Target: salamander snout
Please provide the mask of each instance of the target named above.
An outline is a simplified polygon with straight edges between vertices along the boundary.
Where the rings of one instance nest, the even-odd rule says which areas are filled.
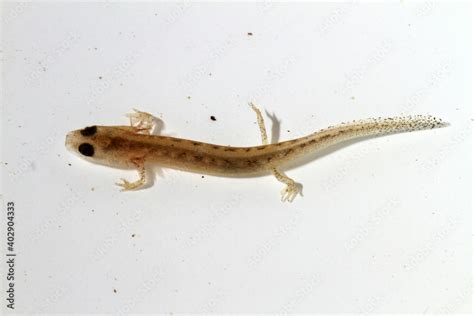
[[[67,133],[65,141],[65,145],[68,150],[69,150],[73,149],[71,148],[72,144],[73,132],[68,132],[70,133]]]
[[[94,141],[91,136],[95,134],[97,129],[94,125],[93,127],[88,127],[84,129],[69,132],[66,136],[65,143],[66,148],[70,151],[81,156],[90,157],[94,157],[95,150]]]

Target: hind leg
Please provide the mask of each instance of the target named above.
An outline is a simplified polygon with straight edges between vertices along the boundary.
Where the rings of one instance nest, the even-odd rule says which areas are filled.
[[[263,117],[260,110],[252,103],[249,103],[249,105],[256,114],[259,127],[261,135],[262,143],[263,145],[267,145],[268,143],[268,139],[264,121]]]
[[[289,201],[287,202],[292,202],[294,199],[298,194],[302,195],[302,186],[301,184],[294,181],[294,180],[287,176],[276,168],[273,168],[272,171],[277,180],[285,184],[286,184],[286,186],[281,192],[281,201],[284,202]]]
[[[284,202],[292,202],[298,194],[302,195],[302,185],[296,182],[277,169],[276,167],[273,167],[272,170],[273,175],[275,176],[277,180],[287,185],[281,192],[282,198],[280,199]],[[268,139],[263,117],[260,110],[252,103],[248,103],[252,109],[256,114],[259,127],[261,135],[263,145],[268,145]]]

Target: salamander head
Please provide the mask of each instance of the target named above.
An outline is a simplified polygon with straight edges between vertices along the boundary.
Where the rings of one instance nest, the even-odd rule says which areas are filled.
[[[104,164],[108,164],[109,155],[106,154],[103,149],[106,147],[108,138],[107,136],[107,127],[90,126],[83,129],[72,131],[67,134],[65,144],[67,149],[85,160],[96,163]]]

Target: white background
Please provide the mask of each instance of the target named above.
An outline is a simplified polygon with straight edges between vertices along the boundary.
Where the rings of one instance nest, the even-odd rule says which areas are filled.
[[[388,4],[346,3],[281,4],[273,3],[202,4],[198,3],[43,3],[25,4],[3,3],[2,166],[3,200],[16,202],[16,310],[20,312],[340,312],[352,313],[386,312],[469,312],[472,295],[471,256],[471,38],[469,5],[401,1]],[[272,176],[248,179],[228,179],[168,170],[160,171],[152,188],[123,194],[113,183],[121,177],[134,180],[137,173],[89,164],[64,150],[65,133],[91,125],[119,125],[128,123],[124,115],[134,107],[159,115],[166,123],[164,134],[227,145],[241,146],[261,144],[254,114],[246,104],[251,100],[281,119],[281,140],[302,136],[331,124],[363,118],[407,114],[432,114],[452,123],[449,128],[379,138],[353,144],[291,171],[287,174],[304,185],[304,195],[290,205],[279,202],[281,186]],[[5,286],[3,273],[2,306]]]

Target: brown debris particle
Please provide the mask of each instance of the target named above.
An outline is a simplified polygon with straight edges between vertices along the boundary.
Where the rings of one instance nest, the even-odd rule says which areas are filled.
[[[215,116],[210,116],[210,118],[212,121],[216,121],[217,120]]]

